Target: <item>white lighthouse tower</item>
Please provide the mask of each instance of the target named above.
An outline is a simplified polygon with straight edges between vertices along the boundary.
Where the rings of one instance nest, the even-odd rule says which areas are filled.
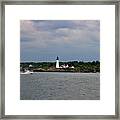
[[[56,68],[59,68],[59,57],[57,55],[56,64]]]

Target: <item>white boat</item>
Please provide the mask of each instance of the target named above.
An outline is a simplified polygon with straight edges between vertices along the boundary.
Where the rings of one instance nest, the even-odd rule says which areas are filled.
[[[24,72],[20,72],[20,74],[33,74],[33,72],[31,71],[27,70]]]

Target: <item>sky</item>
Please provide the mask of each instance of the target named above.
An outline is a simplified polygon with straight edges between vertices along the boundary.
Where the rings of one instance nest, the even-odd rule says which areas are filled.
[[[59,56],[60,61],[93,61],[100,60],[100,21],[98,20],[21,20],[20,23],[20,56],[21,62],[27,62],[34,61],[32,62],[47,61],[55,61],[57,56]]]

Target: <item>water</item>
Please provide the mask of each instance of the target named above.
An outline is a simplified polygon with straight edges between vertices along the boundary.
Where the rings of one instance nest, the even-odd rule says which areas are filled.
[[[68,73],[50,72],[41,72],[37,73],[29,74],[24,74],[20,76],[20,99],[23,100],[99,100],[100,98],[100,74],[98,73]]]

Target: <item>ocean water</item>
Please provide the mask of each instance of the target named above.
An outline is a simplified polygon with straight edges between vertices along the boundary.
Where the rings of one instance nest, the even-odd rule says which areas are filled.
[[[21,74],[20,77],[20,99],[23,100],[99,100],[100,98],[100,74],[98,73],[75,73],[49,72],[37,72],[39,73],[27,74]]]

